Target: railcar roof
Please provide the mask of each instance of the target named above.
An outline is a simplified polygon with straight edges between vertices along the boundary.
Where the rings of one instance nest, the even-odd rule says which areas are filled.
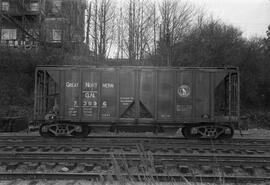
[[[64,68],[89,68],[98,69],[120,68],[143,69],[175,69],[182,70],[195,69],[199,70],[201,69],[218,70],[238,70],[238,67],[231,66],[219,67],[172,67],[160,66],[162,67],[156,66],[100,66],[82,65],[38,65],[37,68],[59,68],[57,69]]]

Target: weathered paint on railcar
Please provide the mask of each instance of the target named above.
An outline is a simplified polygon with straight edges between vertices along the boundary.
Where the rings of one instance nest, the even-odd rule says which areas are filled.
[[[239,77],[237,68],[167,68],[145,67],[116,67],[100,68],[80,66],[42,66],[36,69],[36,77],[35,116],[36,120],[42,120],[45,115],[51,111],[58,111],[58,119],[84,123],[108,123],[113,122],[136,123],[147,123],[182,124],[208,122],[237,122],[239,114]]]

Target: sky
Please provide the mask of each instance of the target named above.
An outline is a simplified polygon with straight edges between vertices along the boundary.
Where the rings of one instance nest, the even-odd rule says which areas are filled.
[[[240,29],[243,33],[243,37],[249,38],[256,37],[266,37],[266,31],[270,23],[270,0],[178,0],[181,1],[186,1],[190,2],[196,6],[200,9],[202,9],[207,13],[211,15],[215,18],[219,19],[227,24],[230,24]],[[128,2],[127,0],[114,0],[119,3]],[[155,2],[159,2],[162,0],[151,0]],[[91,0],[86,0],[89,1]]]
[[[269,24],[270,26],[270,0],[186,0],[192,2],[193,4],[203,8],[207,13],[211,14],[214,18],[218,18],[224,22],[232,25],[238,28],[243,32],[243,36],[249,38],[254,37],[252,36],[266,37],[266,31]]]

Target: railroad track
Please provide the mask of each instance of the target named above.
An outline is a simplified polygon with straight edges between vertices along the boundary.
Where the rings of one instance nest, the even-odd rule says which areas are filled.
[[[40,137],[20,137],[16,138],[0,137],[0,179],[12,179],[16,178],[25,179],[91,179],[100,178],[100,176],[117,178],[130,176],[135,179],[152,178],[165,181],[170,179],[179,180],[187,179],[192,180],[201,179],[207,181],[214,181],[222,179],[227,182],[259,182],[270,181],[270,151],[269,153],[270,140],[258,140],[238,139],[223,141],[192,141],[179,138],[152,138],[144,137],[140,138],[120,137],[91,137],[83,139],[44,139]]]
[[[205,180],[214,180],[221,178],[226,181],[246,179],[244,181],[259,181],[270,180],[269,176],[270,172],[270,156],[243,156],[217,155],[213,156],[205,155],[193,155],[173,154],[169,155],[163,154],[120,153],[122,154],[111,153],[109,154],[94,153],[90,154],[82,153],[46,153],[22,153],[18,154],[14,153],[5,154],[0,154],[1,165],[3,169],[0,172],[0,179],[12,179],[16,178],[31,179],[38,179],[42,178],[51,179],[87,179],[96,178],[102,176],[127,176],[127,174],[135,178],[145,176],[159,179],[172,178],[179,180],[184,177],[188,179],[193,178],[201,178]],[[234,175],[237,170],[238,174]]]
[[[144,150],[153,152],[184,153],[229,153],[233,155],[236,154],[270,154],[270,140],[256,139],[257,140],[245,139],[238,139],[222,141],[213,141],[205,140],[207,141],[188,140],[181,138],[174,138],[170,137],[166,138],[150,137],[135,138],[125,137],[92,137],[81,139],[72,139],[68,138],[56,139],[46,139],[39,137],[21,137],[17,138],[15,137],[11,139],[7,137],[0,137],[0,151],[6,151],[23,152],[28,151],[37,152],[41,151],[45,152],[52,151],[62,152],[60,151],[69,152],[80,150],[86,152],[98,151],[109,152],[113,149],[124,149],[128,151],[136,151],[138,146],[143,146]]]
[[[39,136],[33,136],[29,135],[21,136],[0,135],[0,144],[4,142],[10,142],[8,143],[17,142],[40,142],[54,144],[52,143],[58,144],[58,142],[68,142],[72,141],[72,143],[80,143],[82,140],[83,142],[90,141],[101,141],[105,142],[109,141],[112,142],[116,142],[121,141],[121,143],[125,142],[128,143],[132,141],[133,142],[148,142],[155,143],[153,142],[164,143],[168,143],[168,141],[177,144],[177,143],[182,144],[186,143],[189,144],[194,144],[198,143],[198,140],[188,140],[182,137],[178,137],[158,136],[151,136],[147,137],[143,136],[108,136],[92,136],[85,138],[78,138],[80,139],[72,138],[43,138]],[[261,145],[270,145],[270,139],[258,139],[234,138],[236,139],[220,140],[212,140],[211,143],[220,145],[224,144],[241,145],[239,144],[250,145],[258,144]],[[199,143],[201,144],[205,144],[209,145],[209,140],[200,140]]]
[[[98,136],[89,136],[85,138],[64,138],[66,137],[60,138],[44,138],[40,136],[27,135],[15,136],[5,135],[7,134],[3,135],[0,135],[0,142],[33,142],[37,141],[39,142],[41,141],[46,143],[50,142],[52,143],[53,142],[57,144],[57,142],[70,141],[74,142],[79,141],[79,142],[84,141],[117,141],[121,140],[121,142],[128,142],[132,141],[139,142],[160,142],[158,143],[166,142],[170,141],[170,142],[182,144],[185,143],[194,143],[192,144],[198,143],[198,140],[188,140],[182,137],[172,136],[106,136],[102,135]],[[211,142],[214,144],[246,144],[244,145],[253,144],[251,145],[258,144],[266,144],[270,145],[270,139],[259,139],[237,138],[232,138],[234,139],[220,140],[212,140]],[[204,139],[206,140],[199,140],[201,145],[202,144],[209,144],[209,139]]]

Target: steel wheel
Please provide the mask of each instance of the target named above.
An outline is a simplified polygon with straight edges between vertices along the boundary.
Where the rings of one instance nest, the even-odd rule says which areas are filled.
[[[232,138],[232,137],[234,133],[233,128],[230,127],[225,125],[199,125],[197,126],[188,126],[183,128],[182,132],[183,136],[189,139],[225,139]]]
[[[81,132],[72,132],[72,136],[77,137],[87,137],[90,132],[90,128],[86,125],[76,125],[81,127]]]
[[[85,137],[88,135],[90,130],[89,129],[87,125],[81,125],[66,123],[68,124],[58,123],[53,123],[49,124],[42,124],[39,131],[41,136],[46,137],[63,137],[67,136],[78,137]]]

